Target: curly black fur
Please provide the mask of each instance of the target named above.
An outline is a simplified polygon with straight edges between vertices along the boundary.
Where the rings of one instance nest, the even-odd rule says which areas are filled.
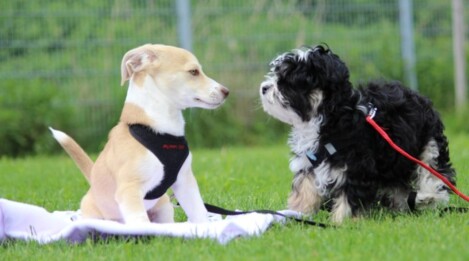
[[[312,47],[308,47],[283,54],[271,62],[271,71],[267,79],[261,86],[261,96],[264,107],[267,112],[278,118],[283,112],[275,107],[278,102],[286,112],[291,110],[298,115],[298,120],[289,122],[295,130],[320,117],[316,140],[313,146],[294,153],[294,159],[305,157],[304,150],[309,149],[319,154],[327,143],[333,144],[338,152],[325,158],[324,163],[329,165],[331,169],[345,169],[342,180],[337,180],[327,185],[327,192],[321,200],[325,202],[333,202],[341,195],[345,195],[353,216],[383,200],[383,191],[391,191],[396,188],[407,193],[421,189],[416,184],[417,177],[415,165],[392,149],[366,121],[363,113],[356,107],[370,103],[378,109],[374,120],[384,128],[396,144],[413,156],[420,158],[433,139],[437,143],[438,156],[429,163],[451,181],[455,184],[455,173],[450,162],[447,139],[443,133],[444,127],[439,115],[433,108],[430,100],[396,82],[377,81],[364,84],[354,89],[349,80],[349,70],[344,62],[325,45]],[[314,177],[317,173],[309,166],[305,166],[296,175],[304,175],[305,171]],[[268,99],[269,91],[275,93]],[[321,98],[311,99],[316,96]]]

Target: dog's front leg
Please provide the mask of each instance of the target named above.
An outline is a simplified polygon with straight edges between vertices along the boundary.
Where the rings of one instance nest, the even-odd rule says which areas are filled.
[[[288,208],[292,210],[298,211],[305,214],[315,214],[319,209],[323,200],[322,196],[319,193],[314,180],[314,175],[307,173],[301,172],[296,174],[292,184],[292,190],[288,199]]]
[[[185,212],[188,218],[188,222],[200,223],[208,221],[208,213],[205,207],[198,187],[197,182],[193,174],[191,167],[191,154],[189,154],[188,158],[182,167],[179,174],[176,183],[171,187],[174,193],[176,198]]]

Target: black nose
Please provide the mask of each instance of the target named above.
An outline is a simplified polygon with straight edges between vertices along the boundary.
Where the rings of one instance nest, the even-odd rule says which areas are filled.
[[[228,88],[222,86],[221,89],[221,91],[224,97],[226,98],[229,94],[230,92]]]
[[[273,86],[269,84],[267,84],[262,86],[261,85],[261,90],[263,95]]]

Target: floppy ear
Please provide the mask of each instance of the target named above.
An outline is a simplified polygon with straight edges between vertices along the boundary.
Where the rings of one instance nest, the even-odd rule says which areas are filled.
[[[147,44],[136,48],[129,51],[124,55],[121,65],[121,85],[124,85],[125,82],[130,79],[133,74],[140,71],[144,70],[147,66],[157,59],[157,56],[153,49],[151,44]]]

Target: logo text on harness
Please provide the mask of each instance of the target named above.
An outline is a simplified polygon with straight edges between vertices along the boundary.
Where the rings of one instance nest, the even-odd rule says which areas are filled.
[[[163,149],[168,150],[185,150],[186,148],[187,147],[183,144],[163,144],[162,147]]]

